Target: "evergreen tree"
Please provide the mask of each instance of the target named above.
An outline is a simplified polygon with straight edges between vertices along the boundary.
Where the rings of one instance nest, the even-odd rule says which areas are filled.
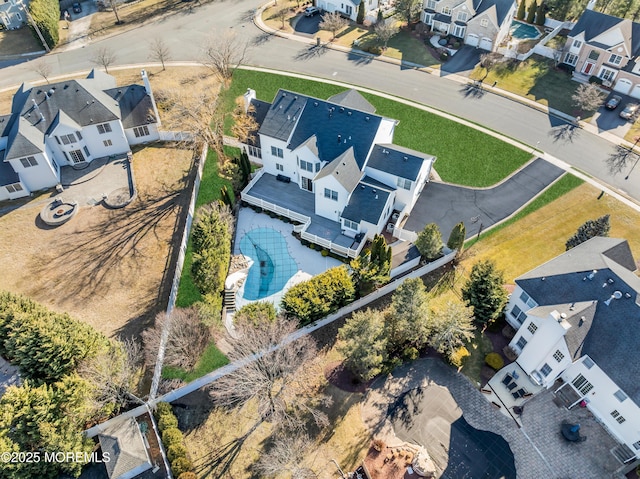
[[[520,4],[519,4],[517,12],[515,16],[516,19],[520,20],[524,20],[526,12],[526,0],[521,0]]]
[[[355,259],[351,261],[350,266],[352,270],[352,278],[360,295],[368,294],[372,289],[379,285],[388,281],[391,267],[391,247],[387,246],[383,235],[375,235],[370,252],[364,252]]]
[[[384,20],[384,16],[382,10],[380,9],[378,9],[377,18],[377,23],[382,22]]]
[[[376,310],[366,309],[368,310],[355,312],[351,318],[347,319],[343,327],[338,331],[338,351],[345,356],[345,365],[360,379],[366,381],[379,374],[386,359],[387,338],[385,336],[385,329],[384,312]]]
[[[426,225],[424,229],[419,233],[415,245],[423,258],[430,260],[437,258],[442,253],[443,245],[441,234],[438,227],[434,222]]]
[[[540,26],[544,26],[546,18],[546,6],[542,0],[541,2],[538,6],[536,13],[535,22],[536,25]]]
[[[412,278],[405,281],[394,293],[392,299],[392,305],[385,324],[385,335],[388,339],[390,351],[398,353],[410,345],[420,350],[426,345],[432,330],[432,326],[428,303],[428,294],[421,278]]]
[[[449,236],[447,243],[447,247],[452,250],[457,250],[459,255],[461,254],[463,249],[466,233],[466,229],[464,223],[460,222],[454,226]]]
[[[472,308],[466,306],[458,302],[449,302],[445,308],[435,313],[434,318],[434,333],[430,341],[431,346],[450,360],[455,352],[474,337],[474,329],[473,320],[474,314]]]
[[[527,13],[526,22],[530,24],[534,23],[534,21],[537,9],[537,4],[534,0],[530,5]]]
[[[359,5],[358,8],[356,23],[361,25],[364,23],[365,13],[365,4],[364,0],[361,0]]]
[[[572,248],[596,236],[608,237],[610,229],[610,217],[608,214],[594,220],[589,220],[579,227],[575,234],[570,238],[567,241],[565,246],[567,251]]]
[[[504,282],[503,272],[497,269],[494,263],[490,260],[482,260],[473,265],[469,279],[462,288],[462,297],[469,305],[473,307],[476,321],[482,324],[490,323],[500,316],[507,301],[507,293],[503,286]]]

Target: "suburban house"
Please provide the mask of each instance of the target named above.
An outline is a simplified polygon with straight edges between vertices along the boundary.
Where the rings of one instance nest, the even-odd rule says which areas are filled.
[[[19,198],[38,190],[53,187],[60,183],[60,168],[66,165],[82,169],[95,159],[123,154],[130,152],[130,146],[158,139],[159,118],[147,74],[142,70],[143,85],[116,86],[115,78],[94,69],[85,79],[69,80],[36,87],[23,84],[14,95],[11,114],[0,117],[0,200]]]
[[[2,26],[6,29],[13,30],[21,27],[25,24],[27,20],[25,12],[29,4],[29,0],[4,0],[0,5],[0,26]]]
[[[635,273],[636,263],[626,240],[601,237],[595,237],[519,277],[506,309],[507,320],[517,331],[510,345],[518,355],[516,362],[531,382],[543,388],[554,388],[556,396],[567,407],[586,406],[620,444],[615,453],[623,463],[640,458],[640,385],[632,368],[640,362],[640,279]]]
[[[517,6],[516,0],[424,0],[423,9],[421,19],[423,23],[430,26],[433,31],[446,35],[450,34],[463,40],[466,44],[490,51],[495,51],[508,34]]]
[[[330,12],[338,12],[345,17],[347,17],[352,21],[356,21],[360,3],[364,1],[365,9],[365,17],[372,17],[369,19],[373,20],[377,17],[371,13],[379,7],[379,0],[317,0],[317,7],[323,11]]]
[[[251,160],[264,165],[242,193],[243,201],[277,213],[300,223],[296,228],[303,238],[345,256],[356,257],[366,240],[386,229],[391,232],[397,222],[410,213],[429,177],[435,157],[391,144],[397,121],[374,114],[374,107],[353,89],[326,100],[322,100],[286,90],[279,90],[271,104],[256,100],[255,91],[249,89],[245,95],[245,105],[255,116],[260,126],[254,138],[246,147]]]
[[[575,67],[574,76],[585,81],[592,76],[602,79],[604,86],[611,87],[616,91],[640,99],[640,64],[637,60],[640,52],[640,24],[630,20],[615,17],[587,9],[582,15],[569,34],[564,50],[563,62],[571,66]]]
[[[103,462],[109,479],[132,479],[151,469],[152,466],[142,433],[139,425],[134,418],[129,417],[117,422],[113,423],[100,433],[98,437],[103,456],[110,459]]]

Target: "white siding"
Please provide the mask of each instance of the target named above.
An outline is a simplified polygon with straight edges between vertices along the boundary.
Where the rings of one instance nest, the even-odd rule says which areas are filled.
[[[348,202],[349,193],[332,175],[316,180],[314,185],[315,201],[315,213],[320,216],[336,221],[340,221],[340,215]],[[324,191],[325,187],[338,193],[338,197],[337,201],[324,197]]]
[[[282,174],[290,178],[294,182],[299,184],[299,178],[297,172],[298,168],[296,162],[296,156],[286,148],[287,142],[278,140],[262,135],[261,136],[261,144],[262,158],[265,172],[274,175]],[[283,149],[283,159],[272,155],[272,147]],[[283,171],[277,170],[276,164],[280,164],[283,165]]]
[[[22,165],[20,159],[14,159],[8,161],[13,168],[20,176],[21,181],[25,186],[31,192],[55,186],[58,182],[57,176],[54,172],[52,166],[44,153],[28,156],[33,156],[37,161],[37,165],[26,168]]]
[[[91,153],[92,159],[104,157],[129,151],[129,143],[122,124],[118,119],[114,121],[108,122],[112,131],[101,135],[98,131],[97,125],[93,125],[87,126],[83,129],[83,133],[86,145]],[[104,140],[111,140],[112,146],[104,146]]]
[[[114,140],[113,146],[108,148],[110,149],[109,155],[114,154],[125,152],[129,150],[129,145],[141,144],[158,140],[160,136],[158,129],[158,125],[154,123],[146,125],[150,135],[136,137],[134,129],[130,129],[124,130],[127,145],[125,150],[121,150],[122,146],[119,146],[119,152],[116,148],[116,144]],[[107,137],[106,133],[105,135],[100,135]]]

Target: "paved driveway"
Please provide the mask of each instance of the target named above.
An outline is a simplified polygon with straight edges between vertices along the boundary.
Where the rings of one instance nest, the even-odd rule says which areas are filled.
[[[438,225],[444,238],[448,237],[449,233],[458,222],[464,221],[468,237],[477,234],[481,224],[484,229],[506,218],[532,199],[536,195],[562,175],[564,171],[542,159],[538,158],[498,185],[487,189],[476,189],[434,182],[427,185],[415,205],[409,218],[405,224],[404,229],[417,232],[421,231],[426,224],[434,222]]]
[[[604,106],[600,107],[591,120],[591,124],[597,126],[599,132],[605,131],[613,134],[623,139],[630,128],[633,122],[620,118],[619,114],[624,108],[627,103],[637,102],[639,101],[625,95],[619,95],[623,97],[621,103],[614,111],[607,110]]]
[[[468,77],[471,72],[475,67],[475,66],[480,60],[480,55],[487,52],[468,45],[463,45],[453,57],[440,67],[444,77],[447,74],[456,74]]]
[[[322,20],[322,13],[315,14],[317,15],[309,17],[303,15],[299,18],[294,27],[295,34],[301,34],[305,36],[312,36],[316,34],[319,30],[319,24]]]

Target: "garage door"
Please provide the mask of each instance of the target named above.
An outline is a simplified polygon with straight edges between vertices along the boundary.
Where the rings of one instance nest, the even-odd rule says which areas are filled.
[[[614,91],[624,94],[628,94],[632,86],[632,82],[631,81],[627,79],[622,78],[618,80],[613,88]]]
[[[637,99],[640,99],[640,84],[636,85],[635,86],[631,91],[630,96]]]
[[[479,45],[479,47],[482,49],[491,51],[492,49],[492,41],[490,38],[484,37],[480,40]]]
[[[466,44],[477,47],[479,43],[479,39],[478,35],[472,34],[468,34],[465,40],[465,42]]]

